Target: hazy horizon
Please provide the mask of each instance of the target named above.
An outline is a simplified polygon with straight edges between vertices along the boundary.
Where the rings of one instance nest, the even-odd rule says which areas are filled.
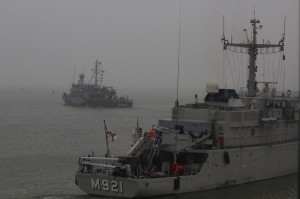
[[[111,1],[107,0],[100,1],[60,0],[45,1],[35,0],[22,1],[18,0],[2,0],[0,4],[0,47],[0,89],[47,89],[59,92],[68,92],[73,80],[73,69],[75,65],[75,83],[78,79],[78,75],[84,71],[87,82],[91,76],[91,71],[97,58],[104,64],[104,85],[113,86],[120,95],[135,95],[141,93],[158,93],[165,90],[168,96],[176,96],[177,58],[178,52],[180,1],[167,0],[163,1],[115,0]],[[286,35],[285,46],[286,66],[285,89],[298,90],[299,80],[299,2],[294,0],[256,0],[202,1],[182,1],[180,70],[179,87],[179,96],[199,94],[205,91],[206,82],[213,79],[219,83],[220,87],[224,87],[223,76],[223,56],[221,39],[223,30],[221,17],[225,16],[225,34],[228,40],[232,36],[234,42],[242,42],[244,38],[243,29],[247,28],[249,34],[250,20],[253,16],[253,8],[255,4],[256,18],[260,19],[263,28],[258,32],[259,42],[268,40],[272,43],[278,43],[283,32],[283,22],[286,15]],[[277,68],[278,57],[265,57],[264,62]],[[233,87],[232,76],[227,68],[227,87]],[[244,74],[247,68],[247,54],[243,58],[236,56],[237,61],[243,59]],[[257,65],[262,71],[262,60]],[[263,78],[258,75],[258,81]]]

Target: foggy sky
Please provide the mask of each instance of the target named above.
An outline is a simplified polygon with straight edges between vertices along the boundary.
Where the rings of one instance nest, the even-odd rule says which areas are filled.
[[[59,91],[68,91],[73,79],[73,70],[74,64],[76,69],[75,82],[80,73],[85,72],[87,82],[91,76],[90,70],[98,58],[102,62],[105,70],[104,79],[104,85],[114,86],[120,94],[131,93],[135,90],[150,92],[156,89],[165,89],[171,93],[176,93],[177,60],[179,27],[179,0],[42,0],[0,0],[0,88],[24,89],[29,88],[40,88],[51,89]],[[179,91],[191,90],[191,92],[204,92],[207,81],[214,79],[222,86],[222,45],[221,41],[222,33],[222,17],[225,16],[225,34],[227,38],[233,37],[234,41],[239,42],[243,39],[242,32],[243,28],[250,28],[249,22],[253,15],[253,7],[255,3],[256,18],[260,19],[264,29],[259,31],[259,36],[276,44],[282,37],[284,16],[287,16],[285,49],[286,59],[286,88],[298,90],[299,65],[298,61],[299,49],[299,0],[182,0],[180,72]],[[228,76],[228,85],[233,84]]]

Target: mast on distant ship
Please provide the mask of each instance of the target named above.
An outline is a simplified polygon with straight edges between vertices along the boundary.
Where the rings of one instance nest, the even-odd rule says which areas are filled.
[[[95,84],[94,82],[95,86],[98,85],[99,80],[98,79],[98,75],[100,72],[100,85],[98,86],[102,87],[103,77],[103,72],[101,64],[102,64],[100,61],[96,60],[95,65],[95,69],[92,69],[92,70],[94,73],[92,79],[94,76]]]
[[[255,20],[255,15],[254,17],[250,22],[252,25],[252,38],[251,42],[247,37],[247,43],[235,43],[229,42],[226,38],[225,40],[224,29],[223,27],[223,36],[222,40],[224,45],[224,50],[231,46],[233,47],[237,47],[244,48],[248,49],[249,59],[249,67],[248,65],[249,74],[247,83],[248,95],[250,97],[254,97],[258,91],[257,86],[256,75],[257,69],[256,62],[257,54],[261,54],[260,53],[257,49],[279,48],[280,52],[284,50],[284,45],[285,33],[283,33],[282,38],[279,42],[278,44],[273,44],[267,43],[269,44],[262,43],[264,44],[258,44],[257,41],[257,30],[261,29],[264,26],[260,25],[258,26],[256,25],[260,23],[260,20],[256,19]],[[224,24],[224,19],[223,22]]]

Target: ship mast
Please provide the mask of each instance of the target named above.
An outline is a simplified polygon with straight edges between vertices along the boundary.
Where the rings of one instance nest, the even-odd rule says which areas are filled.
[[[103,77],[104,70],[103,72],[102,67],[102,65],[100,68],[100,66],[102,63],[100,61],[96,60],[95,64],[95,68],[91,70],[94,72],[93,75],[93,76],[90,81],[93,79],[94,76],[95,84],[94,82],[95,86],[98,86],[98,75],[100,72],[100,88],[102,87]]]
[[[95,66],[95,72],[94,70],[95,74],[95,85],[99,84],[98,83],[98,79],[97,78],[99,72],[98,69],[99,65],[100,67],[101,62],[100,62],[97,60],[96,59]]]
[[[252,25],[252,39],[249,43],[249,39],[246,44],[240,43],[235,43],[229,42],[225,37],[223,32],[223,36],[222,40],[224,45],[224,50],[231,46],[235,48],[236,47],[244,48],[248,49],[249,59],[249,67],[248,65],[249,74],[247,82],[248,96],[250,97],[254,97],[258,91],[257,87],[256,74],[257,70],[256,61],[257,56],[260,52],[259,53],[258,49],[265,49],[272,48],[274,52],[274,48],[279,48],[280,52],[284,50],[284,44],[285,34],[283,34],[282,38],[279,42],[278,44],[269,44],[271,43],[265,44],[258,44],[257,41],[257,30],[261,29],[263,25],[256,25],[260,23],[260,20],[256,19],[255,20],[255,15],[254,17],[250,22]]]

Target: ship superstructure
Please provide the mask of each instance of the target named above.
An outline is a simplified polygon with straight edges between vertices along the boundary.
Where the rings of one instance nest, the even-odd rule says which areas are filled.
[[[76,183],[84,192],[95,195],[132,198],[191,192],[260,180],[295,173],[298,167],[299,121],[299,97],[292,97],[291,91],[279,96],[270,86],[271,82],[263,82],[264,88],[259,92],[257,88],[256,74],[257,70],[255,62],[258,52],[257,48],[275,48],[284,49],[284,36],[278,44],[257,44],[256,37],[259,20],[253,18],[251,22],[253,35],[252,40],[245,44],[237,44],[229,42],[223,35],[224,49],[231,47],[247,48],[249,53],[249,74],[246,91],[241,98],[234,89],[220,88],[216,82],[212,81],[207,84],[204,102],[199,103],[196,95],[194,103],[180,105],[177,100],[173,109],[171,120],[159,120],[157,125],[149,131],[142,133],[142,129],[138,125],[133,134],[134,143],[126,156],[113,158],[108,154],[104,157],[79,157],[79,169],[76,175]]]
[[[103,85],[103,71],[101,63],[97,59],[95,63],[95,67],[93,70],[93,76],[89,82],[89,83],[85,83],[84,79],[85,75],[80,73],[78,83],[76,84],[73,83],[70,89],[70,94],[64,93],[62,97],[66,105],[75,106],[91,106],[114,107],[132,107],[133,103],[127,96],[123,97],[118,97],[116,90],[112,87],[108,87]],[[94,84],[90,84],[93,78],[94,80]],[[97,77],[100,73],[100,79]]]

